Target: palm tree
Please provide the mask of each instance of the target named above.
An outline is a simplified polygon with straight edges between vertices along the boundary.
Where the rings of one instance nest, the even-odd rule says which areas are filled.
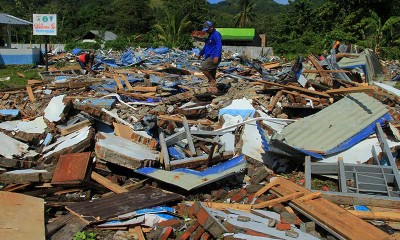
[[[364,37],[370,37],[372,41],[371,42],[371,47],[378,50],[381,45],[385,43],[388,44],[391,42],[394,43],[398,43],[400,40],[400,34],[398,26],[400,26],[400,16],[393,16],[386,20],[383,25],[381,19],[376,12],[371,11],[371,17],[363,18],[360,23],[364,28],[367,31],[363,31]]]
[[[240,12],[234,17],[235,25],[237,27],[244,27],[247,25],[248,21],[254,21],[255,17],[253,10],[255,6],[255,3],[252,3],[251,0],[240,0],[239,4],[240,8]]]
[[[158,32],[158,36],[162,41],[170,43],[175,46],[175,45],[189,27],[191,25],[191,21],[188,20],[189,16],[188,14],[184,15],[177,11],[168,11],[164,10],[165,17],[163,18],[163,22],[160,22],[154,25],[154,29]]]

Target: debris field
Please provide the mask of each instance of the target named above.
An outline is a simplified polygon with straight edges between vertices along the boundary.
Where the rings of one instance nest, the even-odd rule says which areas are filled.
[[[75,62],[71,52],[49,57],[56,67],[40,72],[42,80],[28,80],[25,88],[0,91],[0,234],[2,239],[88,239],[76,235],[95,231],[98,239],[373,239],[397,239],[400,226],[399,175],[397,150],[400,145],[399,91],[384,82],[399,79],[398,63],[381,61],[369,48],[362,53],[319,56],[313,55],[288,63],[276,57],[266,57],[256,62],[226,52],[219,67],[216,87],[209,86],[193,51],[158,49],[132,49],[116,54],[96,52],[96,65],[86,75]]]

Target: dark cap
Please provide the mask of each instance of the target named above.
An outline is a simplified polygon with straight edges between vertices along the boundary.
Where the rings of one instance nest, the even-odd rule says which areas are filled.
[[[213,26],[212,22],[211,21],[206,21],[203,25],[203,27],[202,31],[208,31],[209,28]]]

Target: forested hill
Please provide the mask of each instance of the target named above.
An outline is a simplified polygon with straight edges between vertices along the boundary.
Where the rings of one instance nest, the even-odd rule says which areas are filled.
[[[275,15],[284,12],[287,6],[279,4],[272,0],[255,0],[251,2],[255,4],[254,12],[261,14],[266,14]],[[215,4],[211,4],[211,9],[215,10],[216,11],[227,13],[235,15],[238,11],[238,8],[239,0],[226,0]]]

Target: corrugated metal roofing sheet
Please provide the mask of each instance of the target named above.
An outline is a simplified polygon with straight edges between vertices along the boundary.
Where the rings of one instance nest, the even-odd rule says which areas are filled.
[[[327,108],[311,116],[302,119],[285,127],[281,134],[273,137],[273,139],[283,140],[287,144],[295,148],[323,152],[327,152],[358,133],[372,123],[387,113],[388,111],[382,103],[375,99],[363,93],[355,93],[347,96],[341,100]]]
[[[0,24],[18,25],[30,25],[33,23],[10,15],[4,13],[0,13]]]
[[[217,28],[217,31],[221,34],[222,38],[222,40],[253,40],[253,39],[255,35],[255,29],[253,28]]]
[[[91,30],[89,31],[106,41],[112,41],[117,39],[117,35],[112,32],[108,31],[101,32],[97,30]]]
[[[240,155],[225,162],[209,168],[201,172],[190,169],[182,168],[171,171],[167,171],[159,169],[147,167],[136,170],[136,172],[146,175],[148,177],[162,181],[182,188],[188,191],[211,183],[229,176],[238,172],[245,168],[246,161],[245,160],[244,155]]]

